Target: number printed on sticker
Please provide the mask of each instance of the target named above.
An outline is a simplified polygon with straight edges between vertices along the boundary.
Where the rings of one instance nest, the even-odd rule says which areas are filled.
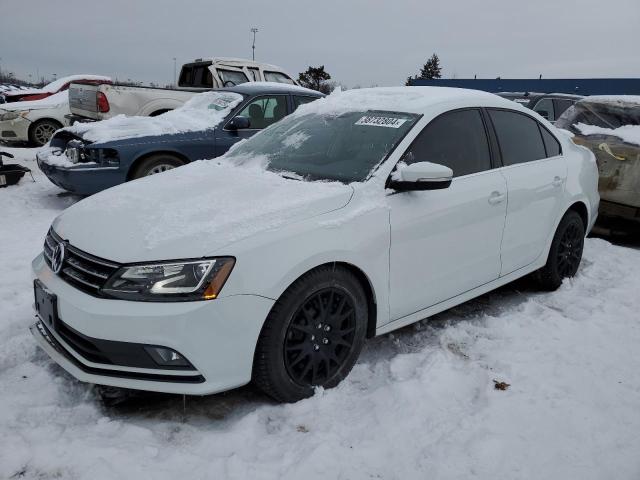
[[[405,119],[393,117],[377,116],[366,115],[360,118],[354,125],[375,126],[394,128],[398,128],[407,121]]]

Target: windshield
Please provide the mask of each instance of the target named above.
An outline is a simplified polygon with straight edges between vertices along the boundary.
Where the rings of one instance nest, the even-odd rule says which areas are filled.
[[[244,161],[259,157],[267,160],[267,169],[280,172],[290,172],[311,180],[335,180],[347,183],[365,180],[378,164],[382,162],[402,139],[420,117],[416,114],[381,111],[354,111],[340,114],[311,114],[288,117],[241,144],[227,154],[227,158]]]
[[[577,103],[564,112],[560,118],[555,122],[557,127],[577,132],[575,125],[580,123],[590,125],[611,129],[615,129],[625,125],[640,125],[640,113],[637,105],[611,102],[609,103],[593,103],[586,101]]]

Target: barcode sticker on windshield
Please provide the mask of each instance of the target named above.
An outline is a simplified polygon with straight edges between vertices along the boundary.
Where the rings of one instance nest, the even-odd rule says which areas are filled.
[[[220,97],[222,98],[217,98],[212,101],[208,108],[210,109],[221,110],[227,108],[234,99],[229,97]]]
[[[393,128],[399,128],[402,124],[406,122],[406,119],[397,118],[393,117],[375,116],[363,116],[354,124],[356,125],[377,126]]]

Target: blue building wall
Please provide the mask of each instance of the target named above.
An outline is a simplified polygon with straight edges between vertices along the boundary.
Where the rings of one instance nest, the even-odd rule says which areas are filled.
[[[584,95],[592,95],[611,94],[640,95],[640,78],[635,79],[613,78],[601,78],[597,79],[436,79],[432,80],[420,79],[415,79],[410,82],[411,85],[436,86],[442,86],[464,88],[482,90],[490,92],[530,92],[553,93],[564,93]]]

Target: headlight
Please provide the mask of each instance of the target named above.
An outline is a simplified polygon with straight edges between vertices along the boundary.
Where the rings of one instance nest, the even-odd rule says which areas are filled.
[[[7,121],[14,120],[29,113],[28,111],[24,111],[18,112],[11,111],[0,115],[0,121]]]
[[[159,263],[135,265],[122,267],[109,278],[102,290],[106,294],[112,297],[129,300],[146,301],[175,301],[208,300],[217,298],[235,263],[235,259],[231,257],[218,257],[218,258],[184,261],[176,261]]]

